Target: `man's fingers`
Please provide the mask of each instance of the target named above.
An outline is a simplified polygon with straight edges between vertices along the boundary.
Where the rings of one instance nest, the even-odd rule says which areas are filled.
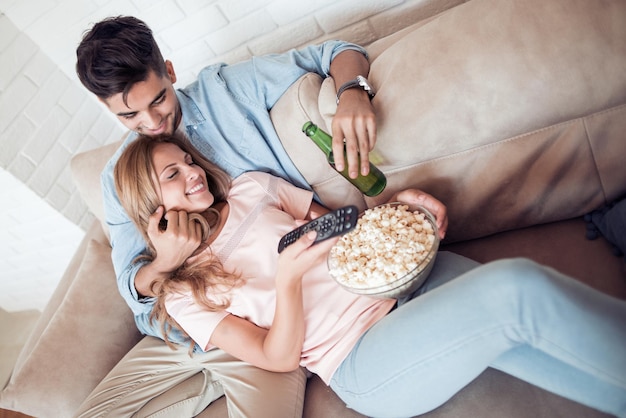
[[[376,141],[376,128],[374,120],[368,120],[365,124],[363,132],[365,134],[360,138],[359,145],[359,150],[361,157],[361,174],[366,176],[369,172],[370,166],[370,157],[369,152],[375,147]]]
[[[188,219],[188,215],[187,212],[183,211],[171,211],[176,213],[176,220],[178,228],[178,233],[181,235],[188,235],[189,229]]]
[[[352,135],[350,138],[346,137],[346,153],[348,169],[349,176],[352,178],[358,177],[360,168],[359,163],[359,146],[358,139]]]
[[[333,136],[332,145],[332,149],[335,167],[337,170],[341,171],[345,168],[344,151],[344,137],[342,132],[340,136]]]
[[[189,236],[190,240],[192,240],[198,243],[198,244],[202,241],[203,237],[203,233],[201,224],[198,222],[194,220],[190,219],[188,222]]]
[[[166,232],[170,235],[188,237],[192,231],[194,234],[196,231],[195,226],[189,225],[190,221],[197,225],[197,222],[189,220],[187,212],[183,211],[169,210],[163,216],[163,207],[159,207],[149,218],[148,223],[148,234],[153,235],[160,231]],[[164,225],[160,224],[165,221]]]
[[[376,143],[376,129],[374,120],[356,120],[346,129],[345,125],[338,129],[338,136],[333,136],[333,150],[336,168],[341,171],[347,164],[349,176],[355,179],[359,174],[366,175],[369,173],[370,164],[369,159],[369,153]],[[345,148],[345,156],[343,155]]]
[[[153,214],[149,216],[148,223],[147,232],[149,236],[153,236],[155,234],[159,231],[159,224],[162,218],[163,214],[163,207],[159,206]]]

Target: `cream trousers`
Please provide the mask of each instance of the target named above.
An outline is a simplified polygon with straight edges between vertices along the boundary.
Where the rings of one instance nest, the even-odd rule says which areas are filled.
[[[218,349],[203,353],[197,353],[190,357],[186,347],[171,350],[162,340],[147,336],[138,343],[111,371],[93,391],[79,409],[76,417],[191,417],[197,415],[211,402],[225,394],[230,417],[253,417],[257,418],[302,417],[306,376],[302,368],[289,373],[275,373],[259,369],[237,359]]]

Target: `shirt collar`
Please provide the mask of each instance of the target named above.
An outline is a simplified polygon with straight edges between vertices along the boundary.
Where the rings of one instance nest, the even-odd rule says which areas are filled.
[[[192,98],[191,98],[182,90],[176,90],[177,99],[181,107],[182,117],[182,122],[186,127],[193,126],[199,124],[204,123],[206,120],[202,113]]]

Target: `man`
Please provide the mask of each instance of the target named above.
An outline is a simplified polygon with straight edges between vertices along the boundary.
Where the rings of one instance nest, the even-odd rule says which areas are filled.
[[[368,92],[352,81],[370,72],[365,50],[355,45],[335,40],[301,50],[261,57],[233,65],[216,64],[203,69],[195,82],[180,91],[173,88],[176,76],[172,63],[164,60],[149,28],[141,21],[132,17],[115,17],[101,21],[85,34],[77,50],[77,72],[82,83],[108,107],[126,127],[133,131],[124,144],[134,140],[137,133],[152,136],[182,130],[203,154],[235,177],[246,171],[261,170],[280,176],[301,187],[310,188],[284,151],[270,120],[269,111],[288,87],[308,71],[333,77],[341,95],[332,128],[336,155],[342,155],[344,137],[348,153],[347,163],[353,178],[361,168],[364,175],[369,168],[365,157],[363,167],[357,167],[357,153],[366,157],[375,142],[375,119]],[[207,376],[204,397],[208,402],[226,393],[230,416],[280,417],[299,416],[302,411],[305,376],[303,369],[283,374],[272,373],[249,366],[217,349],[189,357],[184,347],[175,351],[169,350],[163,341],[146,336],[94,391],[81,408],[80,415],[131,415],[155,396],[200,372]],[[162,338],[162,333],[149,317],[154,302],[151,284],[156,277],[168,275],[188,258],[199,245],[199,232],[194,222],[188,221],[186,213],[159,209],[151,218],[149,234],[158,254],[151,263],[135,263],[134,259],[145,249],[145,243],[123,210],[116,195],[112,172],[123,145],[105,167],[101,177],[107,223],[111,232],[112,256],[120,291],[132,310],[139,330],[148,336]],[[172,342],[185,343],[182,334],[170,333]],[[163,232],[158,225],[164,216],[168,226]],[[337,167],[341,169],[344,161],[337,161]],[[200,409],[207,403],[197,402]]]

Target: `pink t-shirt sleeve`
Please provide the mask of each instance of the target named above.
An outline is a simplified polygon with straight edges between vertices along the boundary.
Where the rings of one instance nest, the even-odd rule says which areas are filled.
[[[283,179],[279,177],[272,176],[266,173],[260,172],[249,172],[244,175],[250,179],[258,183],[262,188],[266,190],[266,194],[275,198],[279,206],[282,210],[290,215],[295,219],[304,219],[310,208],[313,196],[312,192],[295,186]]]
[[[212,334],[217,326],[229,313],[225,311],[211,312],[199,304],[195,303],[191,295],[178,293],[174,293],[167,296],[166,301],[166,308],[169,314],[189,335],[205,352],[213,347],[209,343]]]

